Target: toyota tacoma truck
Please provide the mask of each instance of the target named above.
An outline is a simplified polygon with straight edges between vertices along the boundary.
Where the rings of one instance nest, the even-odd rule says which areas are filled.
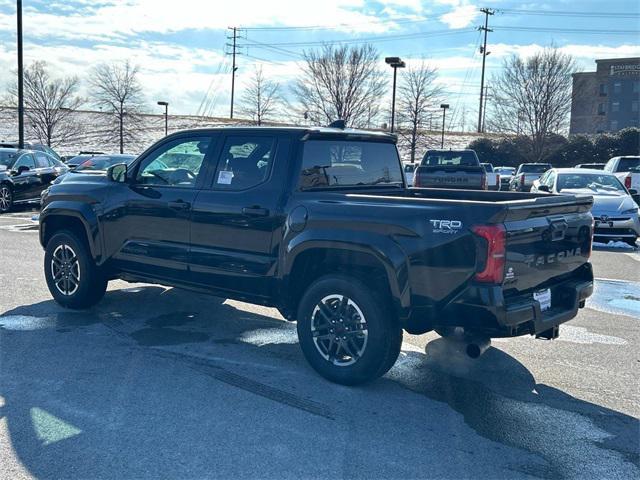
[[[353,385],[374,379],[388,371],[399,356],[404,331],[417,335],[434,330],[444,336],[463,338],[470,356],[480,355],[491,338],[530,335],[551,339],[558,336],[559,325],[575,317],[594,287],[590,261],[592,237],[591,196],[407,188],[394,135],[341,128],[341,124],[326,128],[219,128],[183,131],[160,140],[130,164],[113,165],[104,175],[78,173],[46,190],[40,221],[40,241],[45,250],[44,275],[53,298],[65,308],[85,309],[100,301],[111,279],[162,284],[278,308],[287,320],[296,321],[301,350],[312,367],[330,381]]]
[[[414,186],[426,188],[471,189],[488,190],[487,172],[481,164],[474,150],[428,150],[414,174]]]

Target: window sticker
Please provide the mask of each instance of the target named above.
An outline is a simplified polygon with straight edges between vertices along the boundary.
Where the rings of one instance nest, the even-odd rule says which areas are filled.
[[[220,170],[217,181],[218,184],[230,185],[232,181],[233,177],[233,172],[224,170]]]

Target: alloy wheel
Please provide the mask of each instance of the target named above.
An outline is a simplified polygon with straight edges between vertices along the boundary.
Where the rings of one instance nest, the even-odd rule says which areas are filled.
[[[340,294],[333,294],[325,297],[317,304],[312,313],[311,326],[313,341],[316,348],[323,358],[337,366],[345,366],[352,365],[360,359],[365,351],[368,339],[368,330],[365,318],[360,308],[352,299]]]
[[[4,212],[8,211],[11,206],[12,198],[12,194],[10,189],[6,186],[2,186],[0,189],[0,212]]]
[[[65,296],[71,296],[78,290],[80,283],[80,278],[81,274],[79,261],[76,253],[69,245],[61,244],[55,249],[51,258],[51,273],[56,289]]]

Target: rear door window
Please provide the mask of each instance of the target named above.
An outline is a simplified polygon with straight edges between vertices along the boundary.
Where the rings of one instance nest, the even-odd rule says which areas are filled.
[[[252,188],[265,182],[268,178],[271,171],[275,151],[276,141],[275,137],[256,135],[241,135],[235,136],[231,135],[226,138],[221,154],[214,180],[214,188],[237,191]]]

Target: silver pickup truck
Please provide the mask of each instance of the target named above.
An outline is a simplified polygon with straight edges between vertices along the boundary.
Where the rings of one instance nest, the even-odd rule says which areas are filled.
[[[480,163],[475,151],[471,150],[428,150],[425,155],[419,167],[415,170],[413,187],[483,190],[487,190],[487,174],[484,168]]]
[[[511,179],[509,189],[513,191],[526,192],[530,191],[534,181],[540,178],[543,173],[552,168],[551,164],[545,163],[524,163],[519,166],[517,171]]]

